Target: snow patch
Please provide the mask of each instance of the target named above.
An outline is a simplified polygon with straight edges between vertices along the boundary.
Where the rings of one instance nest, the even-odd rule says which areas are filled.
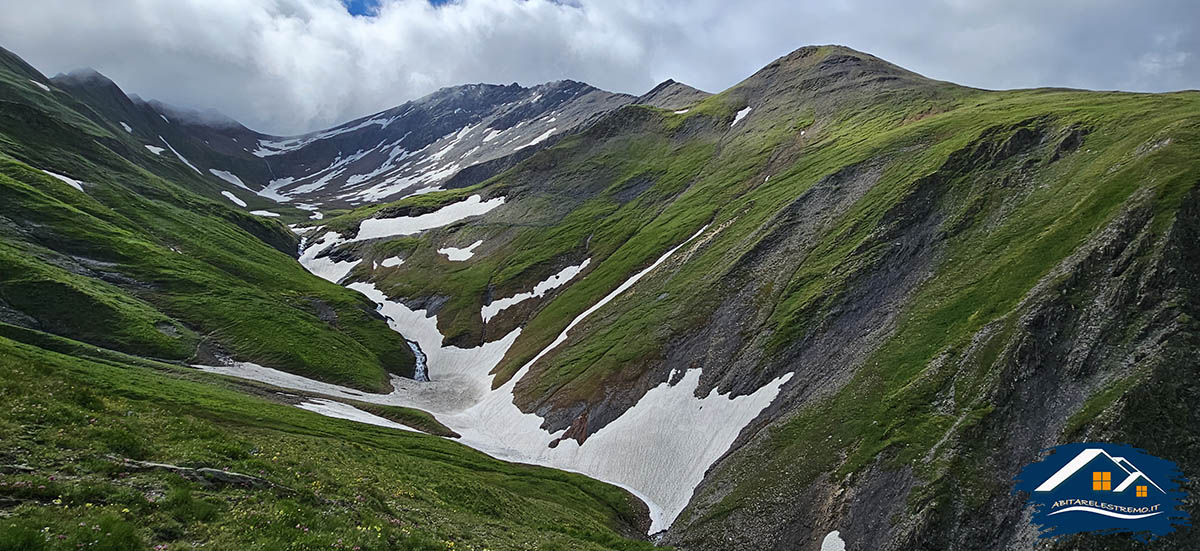
[[[370,413],[341,402],[326,399],[314,398],[296,405],[296,407],[331,417],[344,419],[372,425],[403,430],[411,432],[422,432],[417,430]]]
[[[734,121],[730,125],[731,128],[744,118],[751,111],[752,107],[747,107],[741,110],[736,113]]]
[[[160,155],[165,149],[161,147],[145,144],[144,147],[152,153],[156,155]]]
[[[335,261],[327,257],[318,257],[321,253],[344,242],[337,232],[327,232],[312,245],[302,250],[299,262],[314,275],[335,283],[346,277],[352,268],[359,264],[362,260],[344,261]]]
[[[280,214],[268,211],[262,210],[254,210],[249,212],[251,214],[264,217],[272,217],[272,218],[281,216]]]
[[[313,212],[310,216],[309,218],[313,220],[321,220],[324,218],[324,214],[320,212]]]
[[[826,535],[821,544],[821,551],[845,551],[846,548],[845,543],[840,537],[840,531],[832,531]]]
[[[120,124],[127,133],[132,133],[133,131],[131,127],[125,122],[120,120]]]
[[[160,135],[159,138],[172,152],[182,162],[197,173],[202,174],[200,170],[193,165],[185,158],[180,154]]]
[[[402,265],[404,262],[404,260],[397,256],[393,256],[385,259],[380,262],[380,265],[384,267],[394,267]]]
[[[366,219],[361,222],[358,234],[352,241],[361,241],[378,238],[414,234],[426,230],[443,226],[473,216],[484,214],[505,203],[504,197],[497,197],[483,202],[481,195],[475,194],[465,200],[445,206],[434,212],[413,217],[379,218]]]
[[[436,250],[438,253],[446,256],[451,261],[465,261],[472,257],[474,253],[474,249],[481,245],[483,241],[479,240],[464,248],[447,247]]]
[[[221,191],[221,194],[235,204],[241,207],[246,207],[247,205],[245,202],[232,193],[228,191]]]
[[[690,109],[685,109],[687,108],[680,110],[678,110],[674,111],[674,114],[684,114],[688,112],[689,112]]]
[[[529,299],[542,297],[551,290],[565,284],[576,276],[590,264],[590,258],[584,260],[580,265],[567,267],[535,285],[533,291],[520,293],[494,301],[482,307],[481,316],[485,324],[503,310]]]
[[[158,115],[166,122],[169,124],[170,122],[168,118],[164,115],[162,114]]]
[[[704,398],[695,398],[701,374],[701,369],[688,369],[680,382],[673,386],[665,381],[648,391],[636,405],[588,438],[581,447],[573,438],[562,441],[557,448],[542,452],[550,465],[571,468],[602,480],[610,480],[636,489],[650,499],[658,508],[651,507],[651,533],[667,529],[686,505],[695,487],[701,482],[708,467],[726,452],[743,428],[771,403],[781,388],[793,375],[789,372],[750,394],[731,398],[712,389]]]
[[[311,134],[277,140],[259,140],[257,149],[251,153],[261,158],[281,154],[302,148],[314,142],[361,129],[374,125],[378,125],[383,129],[400,117],[381,118],[376,117],[351,126],[345,126]]]
[[[338,156],[331,165],[313,174],[304,177],[299,180],[311,179],[321,175],[320,178],[312,182],[301,185],[289,191],[289,194],[303,194],[317,191],[348,170],[350,165],[366,156],[376,150],[374,149],[357,150],[354,154],[346,157]]]
[[[500,135],[505,132],[502,130],[493,130],[489,128],[490,132],[482,139],[482,143],[486,143],[494,139]]]
[[[59,180],[82,192],[83,191],[82,182],[60,174],[45,170],[41,170],[46,174]]]
[[[556,132],[557,128],[551,128],[551,129],[540,135],[528,143],[524,145],[517,147],[513,150],[514,152],[538,144],[552,136]]]
[[[291,176],[286,178],[274,179],[269,181],[268,185],[258,192],[259,196],[281,203],[287,202],[292,199],[278,191],[284,187],[291,184],[294,180]]]
[[[45,92],[50,92],[50,90],[49,86],[48,86],[43,83],[36,81],[32,79],[29,79],[29,81]]]
[[[209,172],[215,176],[237,187],[253,192],[239,177],[227,171],[213,169],[209,169]]]

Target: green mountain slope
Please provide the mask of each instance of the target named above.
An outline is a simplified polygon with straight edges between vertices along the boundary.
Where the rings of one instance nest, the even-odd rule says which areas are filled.
[[[365,389],[385,389],[387,373],[412,374],[414,357],[404,340],[389,329],[363,297],[314,278],[290,258],[299,242],[283,225],[227,207],[149,172],[138,163],[170,163],[188,171],[182,164],[127,145],[110,130],[93,124],[74,100],[53,87],[47,93],[32,85],[26,75],[0,71],[0,236],[0,309],[4,320],[130,353],[171,360],[212,361],[214,356],[268,364]],[[76,180],[82,191],[42,171],[48,171]]]
[[[0,550],[86,549],[190,549],[198,541],[209,549],[406,549],[410,550],[483,549],[649,549],[651,544],[624,539],[620,534],[635,535],[641,504],[626,492],[579,475],[497,461],[449,440],[325,417],[278,403],[278,393],[235,386],[210,376],[0,324],[0,390],[0,429],[5,445],[0,454]],[[35,342],[35,347],[7,337]]]
[[[669,515],[663,542],[684,549],[816,549],[836,529],[851,549],[970,549],[1025,546],[1035,538],[1010,480],[1046,446],[1088,440],[1125,442],[1177,463],[1185,474],[1200,469],[1193,360],[1199,351],[1200,93],[1138,94],[1049,89],[985,91],[934,81],[846,47],[803,47],[715,96],[672,84],[557,136],[546,149],[513,155],[435,191],[306,223],[313,240],[334,231],[343,241],[319,253],[333,261],[358,260],[342,283],[366,282],[435,323],[454,354],[521,332],[490,374],[501,407],[513,402],[540,426],[503,443],[535,459],[578,447],[584,472],[678,473],[698,466],[699,485],[655,490],[689,498]],[[314,396],[207,377],[116,353],[203,364],[229,357],[368,391],[386,391],[387,373],[414,374],[414,355],[364,297],[310,276],[293,258],[300,243],[284,225],[225,207],[214,179],[199,177],[176,157],[149,152],[114,120],[143,108],[118,93],[43,77],[10,55],[0,62],[0,317],[16,385],[116,380],[97,393],[113,413],[138,400],[154,420],[192,415],[257,447],[284,440],[294,458],[324,442],[340,452],[304,458],[320,484],[341,484],[339,499],[303,503],[298,513],[333,515],[334,531],[389,514],[428,537],[498,547],[531,540],[547,547],[641,546],[618,538],[645,528],[626,493],[582,478],[493,462],[452,443],[324,420],[230,390],[293,404]],[[704,439],[727,426],[687,426],[679,412],[651,400],[652,415],[622,418],[655,390],[675,389],[689,373],[700,380],[691,398],[734,399],[782,383],[768,406],[718,444]],[[589,444],[613,433],[663,435],[671,428],[693,436],[705,458],[665,453],[644,464],[589,455]],[[212,467],[225,433],[207,443],[152,423],[119,454]],[[473,196],[500,204],[486,213],[406,235],[356,240],[368,223],[429,214]],[[485,427],[509,411],[487,408],[476,427],[468,417],[357,403],[372,413],[444,434]],[[195,516],[173,517],[189,535],[230,546],[286,541],[338,543],[285,532],[233,534],[228,514],[210,533]],[[419,503],[362,493],[347,472],[362,470],[383,484],[424,484]],[[101,456],[112,434],[47,450],[37,436],[22,445],[21,460],[70,448]],[[1127,535],[1073,537],[1044,544],[1048,549],[1127,548]],[[568,267],[580,273],[484,319],[485,308],[536,288]],[[62,391],[13,411],[5,433],[31,431],[21,412],[74,399]],[[55,517],[22,500],[17,535]],[[1183,530],[1151,544],[1158,549],[1193,549],[1200,532]],[[679,245],[677,252],[599,309],[598,302]],[[189,134],[186,155],[227,155]],[[104,348],[86,358],[50,333]],[[426,545],[400,529],[388,529],[388,545]],[[237,472],[260,468],[250,454],[229,459]],[[350,487],[373,509],[348,510]],[[27,364],[55,366],[39,372],[27,383]],[[445,491],[435,487],[461,477],[471,482]],[[272,482],[285,485],[286,474],[263,468]],[[142,541],[169,541],[143,529]],[[419,329],[393,320],[401,334]],[[512,516],[509,505],[536,513]]]
[[[423,411],[346,401],[379,420],[418,428],[428,435],[325,417],[295,408],[317,397],[203,374],[182,364],[249,361],[368,391],[385,390],[391,375],[413,376],[415,358],[406,340],[390,328],[365,297],[310,275],[294,259],[300,240],[281,223],[228,207],[212,185],[177,158],[141,147],[142,136],[125,132],[106,102],[128,99],[117,91],[105,98],[69,94],[5,51],[0,55],[0,357],[0,549],[185,549],[197,544],[213,549],[632,549],[649,547],[635,538],[645,533],[645,507],[627,491],[574,474],[501,462],[439,436],[458,437]]]
[[[523,330],[494,373],[498,386],[553,340],[574,318],[636,271],[701,228],[707,228],[683,252],[572,330],[567,341],[542,357],[516,386],[516,404],[584,443],[679,369],[702,368],[700,397],[712,390],[746,395],[787,372],[796,375],[708,474],[665,539],[688,549],[742,549],[770,542],[782,550],[817,545],[827,532],[840,529],[852,548],[976,548],[981,533],[990,541],[1021,541],[1032,536],[1008,481],[1043,448],[1062,442],[1094,439],[1124,441],[1179,462],[1184,471],[1200,468],[1188,357],[1197,353],[1195,232],[1200,180],[1200,93],[1150,95],[1062,90],[982,91],[929,80],[865,54],[838,47],[812,47],[782,58],[740,84],[678,112],[637,105],[625,107],[478,186],[371,207],[326,222],[325,227],[352,236],[363,218],[415,213],[474,194],[507,201],[481,218],[401,239],[351,242],[333,250],[341,258],[404,257],[402,266],[385,269],[361,263],[349,278],[375,282],[388,296],[434,311],[447,342],[467,347]],[[513,294],[585,258],[592,259],[583,277],[483,323],[480,307]],[[451,262],[436,250],[483,241],[469,262]],[[1161,548],[1188,548],[1197,536],[1187,531],[1161,541]],[[1085,540],[1119,546],[1120,536]]]

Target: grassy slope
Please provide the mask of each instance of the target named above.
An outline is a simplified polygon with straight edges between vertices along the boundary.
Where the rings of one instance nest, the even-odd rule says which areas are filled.
[[[405,282],[393,288],[395,296],[412,297],[431,292],[455,297],[440,318],[467,320],[482,301],[483,282],[514,278],[505,268],[529,268],[512,260],[525,253],[566,254],[579,234],[555,241],[571,220],[598,207],[604,215],[588,217],[589,232],[616,234],[595,270],[535,313],[499,370],[501,381],[554,337],[571,318],[637,269],[711,219],[714,226],[730,225],[685,263],[665,270],[650,284],[639,285],[573,332],[573,339],[546,358],[519,391],[536,400],[552,394],[561,403],[592,400],[618,379],[632,379],[662,357],[664,345],[708,323],[738,258],[766,236],[763,225],[817,182],[857,163],[880,160],[885,164],[881,179],[822,235],[781,287],[762,289],[763,325],[747,331],[762,336],[768,359],[821,328],[850,286],[884,257],[890,244],[880,229],[899,215],[925,185],[938,189],[944,257],[903,308],[895,332],[842,389],[770,429],[763,443],[737,457],[719,476],[750,472],[711,514],[715,517],[764,495],[785,477],[798,484],[836,468],[839,474],[855,471],[883,453],[906,465],[922,457],[950,431],[961,435],[991,410],[981,401],[1000,366],[996,347],[975,360],[977,372],[965,375],[926,369],[940,353],[959,354],[988,323],[1010,327],[1020,314],[1017,306],[1038,281],[1091,238],[1136,196],[1151,207],[1158,240],[1198,175],[1200,95],[1193,92],[1157,95],[1050,90],[993,92],[947,87],[932,93],[891,92],[861,103],[814,111],[802,103],[775,109],[770,119],[747,119],[756,131],[721,141],[703,155],[681,156],[693,117],[727,123],[746,101],[737,87],[694,106],[688,113],[652,112],[659,120],[637,126],[633,133],[600,135],[609,144],[579,149],[570,138],[483,186],[500,193],[541,162],[554,167],[545,182],[552,188],[583,166],[619,185],[629,166],[658,162],[685,176],[681,191],[654,203],[653,214],[634,221],[607,216],[605,195],[598,194],[558,223],[522,234],[520,244],[474,260],[445,278],[434,263],[406,265]],[[988,157],[1022,131],[1043,131],[1048,139],[1034,154],[987,165]],[[1121,381],[1100,394],[1070,421],[1074,431],[1136,383]],[[1087,130],[1081,147],[1051,162],[1053,146],[1075,127]],[[936,411],[932,404],[948,384],[957,390],[951,411]],[[1031,173],[1032,185],[1007,185],[1005,175]],[[801,149],[789,164],[780,167],[774,157],[787,148]],[[451,334],[470,330],[464,325],[442,321]],[[421,271],[440,274],[436,281],[414,281]],[[415,243],[413,257],[437,244]],[[545,275],[543,270],[519,279],[526,284]],[[635,143],[626,155],[605,155]],[[666,151],[645,144],[671,143]]]
[[[0,464],[29,466],[0,468],[0,503],[8,515],[0,521],[0,549],[30,551],[40,549],[131,549],[162,545],[167,549],[190,549],[197,541],[209,549],[604,549],[644,549],[651,545],[621,538],[637,520],[636,500],[620,489],[576,475],[543,468],[503,463],[448,440],[324,417],[222,388],[219,378],[17,330],[14,334],[69,353],[63,354],[0,337],[0,432],[5,443]],[[128,472],[108,456],[220,469],[261,477],[283,488],[260,489],[223,485],[205,486],[162,471]]]
[[[374,314],[372,305],[359,295],[313,277],[287,255],[267,245],[291,251],[296,240],[284,226],[198,196],[135,165],[108,146],[120,148],[115,136],[78,114],[61,92],[43,93],[17,75],[0,71],[0,213],[0,253],[12,259],[0,274],[0,300],[40,322],[39,327],[134,354],[179,360],[193,356],[197,342],[230,352],[234,357],[372,391],[386,388],[386,372],[411,373],[414,359],[407,345]],[[48,169],[90,183],[83,194],[31,167]],[[157,323],[175,335],[162,334]]]
[[[896,333],[841,390],[771,430],[762,447],[746,452],[728,470],[757,473],[731,492],[713,514],[717,516],[777,483],[781,478],[809,480],[835,467],[842,474],[860,469],[885,450],[891,450],[898,464],[912,464],[948,433],[958,416],[968,420],[953,427],[964,432],[989,411],[983,398],[989,374],[1000,368],[996,349],[978,360],[978,373],[962,382],[952,383],[957,373],[927,369],[936,355],[963,351],[983,326],[996,321],[1010,325],[1020,314],[1017,305],[1035,283],[1104,226],[1135,192],[1148,193],[1160,232],[1173,216],[1183,195],[1198,179],[1195,151],[1200,151],[1200,96],[1191,93],[1159,96],[1053,91],[978,94],[971,105],[875,139],[900,140],[899,132],[916,132],[926,136],[950,136],[923,159],[919,157],[891,166],[891,179],[871,192],[901,197],[916,175],[927,173],[988,127],[1017,127],[1034,117],[1047,117],[1059,128],[1081,125],[1092,130],[1082,150],[1039,175],[1040,184],[1027,196],[1014,196],[1002,188],[980,186],[993,181],[985,170],[947,182],[980,203],[981,212],[1004,212],[1004,216],[980,221],[952,238],[938,269],[902,312]],[[853,273],[855,264],[865,261],[851,254],[868,240],[861,221],[878,219],[894,201],[867,196],[839,231],[828,235],[818,263],[810,264],[792,280],[797,283],[775,313],[781,335],[794,335],[809,329],[797,321],[820,318],[806,309],[832,285],[841,284],[836,274]],[[955,406],[951,412],[936,412],[935,397],[949,384],[955,385]],[[1138,151],[1169,133],[1174,146],[1143,154]],[[948,212],[946,228],[961,220],[961,212]],[[929,465],[922,471],[929,475],[937,469]],[[1100,409],[1088,408],[1093,418]]]
[[[741,106],[736,88],[708,99],[684,115],[656,111],[657,122],[640,126],[633,134],[609,138],[610,146],[573,151],[577,140],[569,139],[485,185],[500,195],[523,170],[536,172],[538,160],[554,166],[553,178],[603,176],[612,185],[551,226],[521,229],[503,250],[465,263],[438,262],[437,243],[408,242],[411,261],[385,278],[394,297],[451,296],[439,315],[440,328],[450,337],[477,330],[479,307],[490,284],[498,297],[521,290],[550,272],[538,265],[579,250],[581,241],[594,233],[589,253],[599,265],[534,315],[499,369],[499,383],[556,336],[569,320],[629,275],[712,219],[714,226],[733,221],[711,244],[654,289],[634,289],[617,301],[607,319],[576,330],[591,333],[550,355],[532,395],[566,392],[570,399],[587,399],[604,386],[605,379],[655,361],[665,341],[706,321],[721,294],[715,288],[738,253],[761,237],[760,226],[822,178],[858,163],[910,151],[887,165],[882,181],[844,215],[791,277],[786,288],[771,290],[778,302],[769,307],[770,350],[774,353],[807,334],[851,278],[882,254],[872,234],[882,220],[955,153],[990,130],[1005,129],[1000,141],[1034,119],[1057,133],[1076,126],[1090,129],[1085,154],[1041,171],[1037,178],[1049,184],[1024,197],[1006,197],[1002,190],[970,189],[970,179],[950,184],[964,189],[962,199],[975,208],[1005,210],[1009,223],[998,229],[986,226],[956,237],[951,252],[958,255],[924,296],[958,295],[949,318],[969,305],[974,309],[950,333],[965,335],[1007,311],[1046,269],[1065,258],[1141,184],[1126,163],[1150,167],[1132,153],[1164,128],[1180,128],[1198,104],[1195,94],[1145,95],[1043,90],[997,93],[958,89],[940,98],[889,96],[864,109],[825,113],[820,132],[810,135],[798,163],[767,170],[772,155],[814,122],[810,111],[787,111],[755,132],[715,146],[675,140],[686,117],[726,119]],[[643,195],[627,206],[616,206],[609,194],[650,164],[681,177],[657,180],[669,193]],[[1189,165],[1181,161],[1158,170],[1155,186],[1172,185],[1177,196]],[[945,343],[934,339],[919,349],[906,350],[905,361],[918,366]],[[664,293],[673,299],[650,304],[652,297]],[[369,213],[356,211],[346,219],[357,220]],[[964,211],[955,209],[948,217],[961,219]],[[975,176],[995,175],[980,169]]]

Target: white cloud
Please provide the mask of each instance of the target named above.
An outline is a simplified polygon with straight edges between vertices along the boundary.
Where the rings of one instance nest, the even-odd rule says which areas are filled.
[[[842,43],[934,77],[984,87],[1066,86],[1152,90],[1200,88],[1197,28],[1200,10],[1194,2],[1179,0],[1061,2],[934,0],[907,2],[844,0],[838,2],[686,0],[578,0],[569,3],[544,0],[461,0],[434,9],[424,0],[383,0],[376,17],[351,17],[338,0],[110,0],[105,2],[0,0],[0,42],[49,74],[90,65],[112,78],[130,92],[188,107],[213,107],[264,132],[287,133],[316,129],[387,108],[445,86],[473,82],[533,84],[567,77],[619,92],[640,93],[667,77],[715,91],[728,87],[780,55],[807,44]]]

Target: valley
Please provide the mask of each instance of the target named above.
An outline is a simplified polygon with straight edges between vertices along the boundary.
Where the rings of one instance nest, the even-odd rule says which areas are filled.
[[[1016,549],[1037,539],[1008,483],[1042,449],[1068,441],[1122,441],[1196,469],[1194,356],[1199,342],[1200,93],[1150,94],[1053,89],[990,91],[933,80],[849,47],[811,46],[796,50],[716,95],[668,80],[642,96],[611,93],[571,80],[531,86],[468,83],[315,133],[283,138],[127,94],[98,72],[46,77],[6,50],[0,58],[0,391],[4,399],[0,539],[53,550],[113,536],[111,549],[204,542],[212,548],[509,549],[977,549],[980,538]],[[226,470],[263,480],[259,487],[183,478],[181,468]],[[1118,545],[1112,534],[1056,539],[1047,549]],[[1197,536],[1184,530],[1156,542],[1159,549],[1189,549]],[[133,471],[123,459],[180,466]]]

